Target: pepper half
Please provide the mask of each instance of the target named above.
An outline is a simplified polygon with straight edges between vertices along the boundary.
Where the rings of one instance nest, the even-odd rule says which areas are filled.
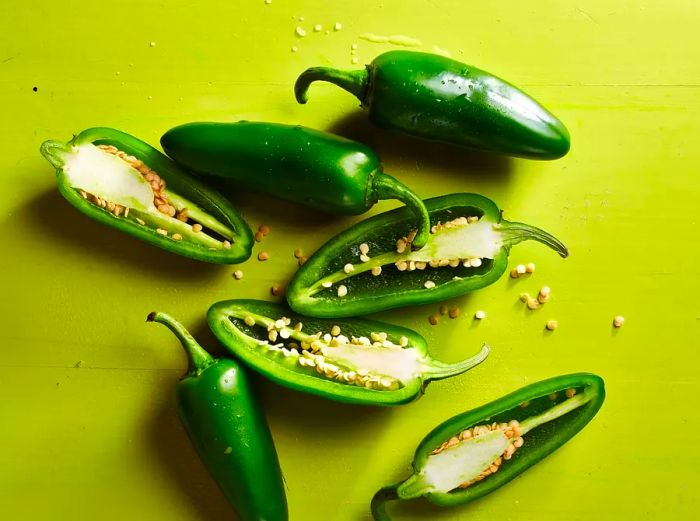
[[[345,71],[327,67],[315,67],[308,69],[299,76],[294,87],[297,101],[303,104],[307,102],[307,90],[313,81],[325,81],[337,85],[355,95],[369,111],[369,119],[379,127],[397,130],[416,137],[459,145],[471,148],[535,159],[555,159],[564,156],[570,148],[569,133],[563,124],[541,105],[518,88],[487,72],[446,57],[426,53],[406,51],[391,51],[380,55],[362,70]]]
[[[161,323],[170,329],[180,341],[188,356],[189,366],[187,373],[178,384],[176,393],[179,416],[198,454],[237,513],[239,521],[287,521],[288,517],[284,483],[273,441],[266,420],[258,404],[245,371],[233,360],[212,358],[196,341],[183,326],[167,314],[152,312],[146,320]]]
[[[474,194],[451,194],[424,201],[432,223],[430,236],[422,249],[413,252],[410,245],[414,235],[412,217],[402,208],[383,213],[356,224],[328,241],[296,272],[286,291],[288,303],[298,313],[318,317],[338,317],[355,316],[398,307],[442,301],[486,286],[496,281],[506,270],[510,248],[519,242],[530,239],[542,242],[565,258],[569,252],[562,243],[547,232],[526,224],[503,220],[497,206],[487,198]]]
[[[161,137],[161,146],[170,157],[188,169],[199,174],[215,176],[229,180],[244,188],[308,206],[325,212],[347,215],[359,215],[370,209],[379,199],[398,199],[408,206],[419,220],[415,247],[420,248],[427,239],[429,226],[427,212],[420,198],[397,179],[383,172],[380,160],[370,148],[360,143],[331,134],[308,128],[274,123],[241,121],[234,123],[191,123],[172,128]]]
[[[108,128],[92,128],[82,132],[65,144],[54,141],[45,141],[41,147],[41,153],[56,169],[58,189],[66,200],[84,214],[100,222],[174,253],[206,262],[228,264],[241,262],[249,258],[253,245],[251,230],[229,201],[188,175],[166,156],[149,145],[123,132]]]
[[[215,335],[224,346],[247,366],[280,385],[340,402],[375,405],[398,405],[420,398],[430,381],[458,375],[481,363],[488,355],[489,349],[485,344],[477,355],[454,364],[447,364],[433,359],[429,356],[425,339],[410,329],[365,319],[356,319],[340,321],[307,318],[294,314],[286,307],[262,301],[248,300],[228,300],[212,305],[208,313],[208,322]]]
[[[447,420],[427,435],[417,448],[413,463],[413,474],[402,482],[383,488],[375,494],[371,504],[372,513],[375,521],[391,521],[386,509],[386,502],[398,499],[404,500],[422,497],[439,506],[453,506],[463,504],[488,494],[516,477],[564,444],[588,424],[602,406],[605,396],[604,382],[600,377],[585,372],[556,377],[527,386],[500,399]]]

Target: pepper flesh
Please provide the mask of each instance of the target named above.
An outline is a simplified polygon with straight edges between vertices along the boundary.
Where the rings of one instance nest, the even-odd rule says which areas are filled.
[[[125,133],[110,128],[92,128],[82,132],[65,144],[54,141],[45,141],[41,147],[42,154],[55,166],[59,191],[67,201],[84,214],[105,224],[167,250],[188,257],[212,263],[238,263],[250,257],[253,242],[250,228],[227,200],[188,175],[164,155],[149,145]]]
[[[397,50],[381,54],[362,70],[345,71],[327,67],[314,67],[306,70],[298,78],[294,88],[297,101],[303,104],[307,102],[307,90],[313,81],[326,81],[337,85],[355,95],[368,110],[370,120],[379,127],[397,130],[416,137],[450,143],[471,148],[535,159],[555,159],[564,156],[570,148],[569,132],[558,119],[532,98],[516,87],[487,72],[446,57],[427,53]]]
[[[331,239],[312,255],[296,273],[287,288],[286,295],[290,307],[300,313],[317,317],[336,317],[355,316],[398,307],[442,301],[486,286],[496,281],[506,270],[509,250],[515,244],[530,239],[544,243],[565,258],[569,252],[560,241],[544,231],[526,224],[503,220],[497,206],[487,198],[474,194],[453,194],[425,200],[432,224],[430,237],[422,249],[413,252],[409,246],[413,221],[404,208],[383,213],[358,223]],[[370,253],[362,258],[359,248],[360,243],[368,245]]]
[[[567,442],[590,422],[602,405],[605,397],[604,381],[594,374],[578,373],[553,378],[530,385],[495,401],[447,420],[426,436],[416,451],[413,464],[413,474],[403,482],[383,488],[373,498],[371,508],[375,521],[389,521],[390,517],[386,511],[386,501],[423,497],[440,506],[455,506],[482,497],[508,482]],[[520,448],[515,452],[506,449],[515,439]],[[506,434],[509,429],[515,429],[510,438]]]
[[[479,364],[487,357],[489,350],[486,346],[475,356],[454,364],[447,364],[433,359],[428,355],[426,341],[412,330],[380,322],[364,319],[337,321],[313,319],[294,314],[286,307],[262,301],[248,300],[228,300],[212,305],[208,313],[208,324],[221,343],[234,355],[252,369],[278,384],[300,391],[347,403],[358,403],[378,405],[393,405],[405,403],[420,397],[430,381],[458,375]]]
[[[148,316],[148,321],[155,321],[168,327],[180,341],[188,356],[189,366],[187,373],[178,384],[176,390],[179,416],[197,452],[226,497],[235,509],[241,521],[287,521],[288,517],[284,483],[273,441],[266,420],[258,404],[245,371],[233,360],[212,358],[195,340],[184,327],[167,314],[154,312]]]
[[[428,236],[428,215],[420,198],[398,180],[382,171],[380,160],[370,148],[360,143],[331,134],[304,127],[264,122],[241,121],[234,123],[191,123],[172,128],[161,137],[162,147],[169,156],[188,169],[200,174],[224,178],[244,188],[305,205],[326,212],[348,215],[357,215],[366,212],[380,199],[398,199],[408,206],[419,220],[417,228],[419,232],[414,244],[417,248],[422,246]]]

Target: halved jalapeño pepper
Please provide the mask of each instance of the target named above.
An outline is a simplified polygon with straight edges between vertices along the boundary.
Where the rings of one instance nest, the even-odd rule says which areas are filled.
[[[109,128],[92,128],[82,132],[65,144],[54,141],[45,141],[41,147],[41,154],[56,167],[59,192],[75,207],[89,217],[164,249],[194,259],[215,263],[237,263],[249,258],[252,247],[252,235],[249,227],[227,200],[188,175],[166,156],[149,145],[125,133]]]
[[[386,511],[386,501],[423,497],[440,506],[454,506],[482,497],[508,482],[564,444],[582,429],[596,415],[605,398],[604,382],[600,377],[585,372],[556,377],[527,386],[500,399],[447,420],[427,435],[416,450],[413,465],[413,474],[405,481],[383,488],[375,494],[371,506],[375,521],[391,520]]]
[[[355,319],[342,321],[317,319],[299,316],[282,306],[262,301],[248,300],[228,300],[212,305],[208,313],[208,322],[215,335],[229,351],[252,369],[280,385],[341,402],[376,405],[395,405],[405,403],[420,397],[430,381],[458,375],[481,363],[488,355],[489,349],[485,344],[477,355],[454,364],[447,364],[433,359],[429,356],[425,339],[410,329],[366,319]]]
[[[488,285],[496,281],[506,270],[510,248],[519,242],[531,239],[545,244],[565,258],[569,251],[559,240],[544,231],[529,225],[502,219],[500,209],[490,200],[480,195],[463,193],[443,196],[423,201],[430,215],[431,233],[424,247],[416,251],[412,250],[411,243],[415,235],[413,217],[404,209],[393,210],[360,222],[331,239],[310,257],[294,276],[287,289],[288,304],[297,312],[315,317],[342,317],[360,315],[397,307],[441,301]]]

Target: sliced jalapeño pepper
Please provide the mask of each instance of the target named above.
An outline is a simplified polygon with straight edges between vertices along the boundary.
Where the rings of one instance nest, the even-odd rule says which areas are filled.
[[[379,127],[392,129],[421,138],[455,144],[471,148],[536,159],[554,159],[564,156],[570,148],[569,133],[563,124],[535,100],[516,87],[487,72],[446,57],[426,53],[396,50],[381,54],[362,70],[343,71],[327,67],[313,67],[303,72],[296,81],[295,93],[298,103],[306,103],[308,86],[315,81],[326,81],[337,85],[355,95],[368,110],[370,120]]]
[[[410,329],[365,319],[337,320],[314,319],[297,315],[285,307],[262,301],[248,300],[228,300],[212,305],[208,313],[208,322],[215,335],[228,350],[252,369],[278,384],[303,392],[346,403],[378,405],[397,405],[419,398],[430,381],[460,374],[479,364],[487,357],[489,350],[485,344],[477,355],[454,364],[447,364],[433,359],[429,356],[425,339]]]
[[[177,385],[176,393],[179,416],[198,454],[228,500],[236,511],[241,521],[287,521],[288,517],[284,484],[272,437],[263,413],[256,399],[245,370],[232,360],[212,358],[196,341],[182,325],[165,313],[152,312],[147,320],[163,324],[174,333],[187,353],[189,364],[188,372]]]
[[[166,156],[149,145],[123,132],[108,128],[92,128],[82,132],[65,144],[48,140],[41,145],[41,154],[55,166],[59,191],[68,202],[91,218],[164,249],[187,257],[213,263],[238,263],[250,257],[253,242],[250,229],[229,201],[188,175]]]
[[[389,500],[423,498],[439,506],[453,506],[463,504],[488,494],[511,480],[564,444],[588,424],[602,406],[605,396],[604,381],[594,374],[579,373],[556,377],[529,385],[500,399],[447,420],[427,435],[417,448],[413,463],[413,474],[402,482],[380,489],[370,504],[375,521],[390,521],[385,505]]]
[[[499,208],[487,198],[474,194],[452,194],[425,200],[432,224],[430,236],[422,249],[413,252],[410,245],[414,235],[412,217],[403,209],[392,210],[358,223],[331,239],[311,256],[293,277],[286,291],[288,303],[296,312],[317,317],[335,317],[356,316],[392,308],[441,301],[488,285],[496,281],[506,270],[510,248],[519,242],[530,239],[544,243],[563,257],[568,256],[568,250],[561,242],[547,232],[526,224],[503,220]]]
[[[360,143],[335,135],[304,127],[264,122],[241,121],[234,123],[191,123],[172,128],[161,137],[162,148],[170,157],[188,169],[199,174],[221,177],[247,189],[305,205],[328,213],[356,215],[366,212],[380,199],[399,199],[411,209],[418,220],[418,233],[413,246],[419,249],[427,239],[429,226],[427,212],[420,198],[397,179],[383,172],[380,160],[370,148]]]

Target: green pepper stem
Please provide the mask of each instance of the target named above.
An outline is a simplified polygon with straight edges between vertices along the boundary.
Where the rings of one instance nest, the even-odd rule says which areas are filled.
[[[205,350],[199,344],[183,325],[167,314],[159,312],[152,312],[147,316],[147,321],[152,322],[156,322],[165,325],[178,338],[186,352],[188,359],[188,375],[195,376],[199,374],[208,367],[215,363],[215,359]]]
[[[64,157],[68,150],[66,144],[53,140],[47,140],[42,143],[40,147],[40,152],[55,168],[60,169],[64,166],[65,162]]]
[[[538,415],[526,419],[520,422],[521,437],[533,429],[543,424],[554,420],[584,405],[592,400],[595,395],[595,391],[591,388],[587,388],[583,393],[577,394]]]
[[[526,240],[534,240],[548,246],[554,250],[563,258],[568,257],[569,252],[566,246],[554,236],[536,227],[524,223],[504,221],[494,227],[504,236],[503,245],[509,248],[516,244]]]
[[[483,362],[489,354],[490,349],[488,345],[484,344],[479,353],[472,357],[466,359],[454,364],[448,364],[435,360],[430,361],[423,373],[426,380],[432,380],[443,379],[463,373]]]
[[[294,86],[294,90],[296,99],[299,104],[305,104],[308,100],[307,92],[311,83],[315,81],[325,81],[336,85],[353,94],[363,103],[366,95],[368,80],[368,73],[367,69],[347,71],[326,67],[312,67],[303,72],[297,79]]]
[[[392,521],[386,510],[386,502],[398,499],[397,490],[398,483],[394,485],[386,486],[379,490],[373,497],[371,501],[371,512],[375,521]]]
[[[420,249],[425,245],[430,235],[430,216],[422,200],[411,190],[405,185],[391,175],[382,172],[378,172],[372,177],[371,188],[371,199],[396,199],[401,201],[416,214],[419,220],[417,233],[411,245],[415,249]]]

